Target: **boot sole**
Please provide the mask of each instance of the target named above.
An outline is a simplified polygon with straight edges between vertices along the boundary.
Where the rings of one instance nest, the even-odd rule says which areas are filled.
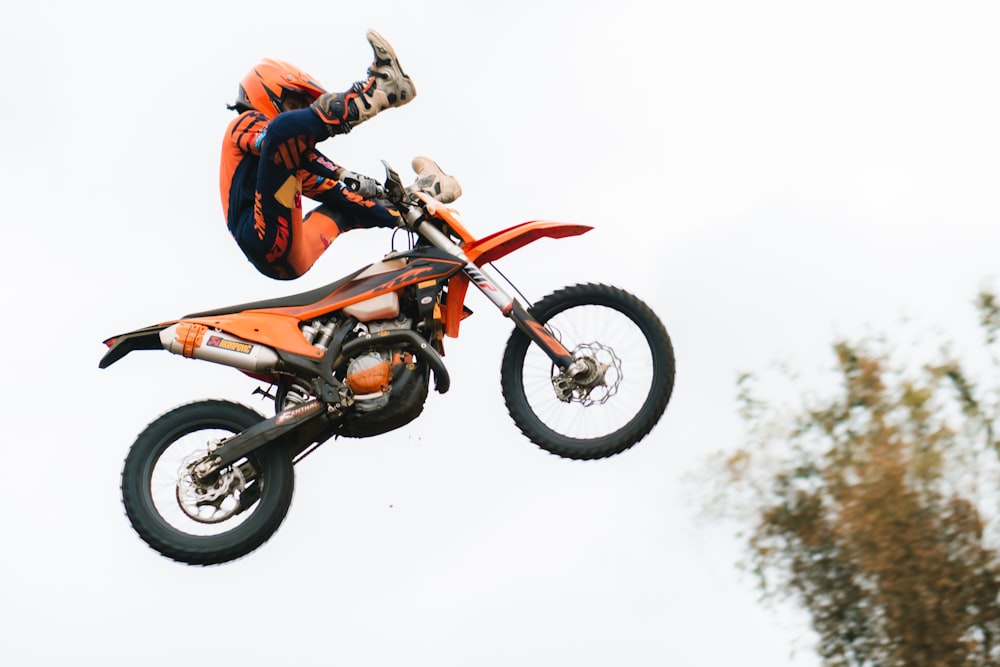
[[[416,91],[411,79],[402,68],[398,58],[394,50],[388,41],[373,29],[367,30],[367,39],[374,51],[377,64],[380,66],[391,63],[392,66],[400,76],[404,80],[408,83],[412,91],[411,95],[416,96]]]

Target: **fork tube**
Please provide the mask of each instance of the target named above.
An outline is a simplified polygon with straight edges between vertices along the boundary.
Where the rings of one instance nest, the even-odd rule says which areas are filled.
[[[468,258],[459,246],[453,242],[442,232],[428,222],[423,222],[418,227],[418,232],[437,247],[450,253],[465,262],[464,272],[471,282],[500,310],[503,315],[513,320],[516,326],[545,352],[548,357],[564,372],[573,361],[571,353],[557,340],[518,302],[508,295],[498,283]]]
[[[505,293],[497,282],[482,271],[477,265],[470,261],[461,248],[436,227],[428,222],[422,222],[418,228],[418,232],[438,248],[444,250],[465,262],[464,272],[472,283],[476,285],[497,307],[505,316],[509,316],[514,302],[512,297]]]
[[[513,307],[508,315],[515,323],[518,328],[543,350],[546,354],[562,371],[566,371],[574,361],[571,353],[539,322],[519,303],[515,301]]]
[[[517,301],[504,292],[498,283],[472,262],[468,262],[464,269],[466,275],[500,310],[503,315],[513,320],[517,328],[542,349],[546,354],[561,370],[566,371],[573,362],[573,356],[560,342]]]

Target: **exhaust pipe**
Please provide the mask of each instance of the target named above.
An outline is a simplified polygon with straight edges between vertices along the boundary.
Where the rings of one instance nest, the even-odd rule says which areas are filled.
[[[274,349],[222,331],[211,330],[205,325],[188,322],[179,322],[159,331],[160,342],[165,350],[189,358],[198,359],[233,367],[246,371],[261,372],[273,370],[278,362],[278,355]]]

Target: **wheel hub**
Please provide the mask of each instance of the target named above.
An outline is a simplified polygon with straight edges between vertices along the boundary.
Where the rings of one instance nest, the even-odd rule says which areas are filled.
[[[179,470],[176,492],[177,504],[185,514],[195,521],[209,524],[223,522],[241,511],[240,495],[246,487],[246,480],[241,470],[237,467],[230,466],[206,477],[197,474],[198,467],[208,456],[208,452],[196,452],[185,459]]]
[[[586,406],[605,402],[617,392],[621,379],[621,361],[611,348],[597,343],[579,344],[573,351],[574,363],[565,371],[553,376],[552,381],[557,398],[564,403],[578,402]]]

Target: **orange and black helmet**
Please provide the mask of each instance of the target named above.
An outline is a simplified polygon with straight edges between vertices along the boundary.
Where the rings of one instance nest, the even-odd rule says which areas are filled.
[[[280,60],[265,58],[248,72],[243,78],[240,83],[236,102],[229,107],[242,112],[251,108],[262,113],[270,119],[282,111],[282,104],[292,95],[302,95],[313,101],[327,91],[308,74],[291,64]]]

